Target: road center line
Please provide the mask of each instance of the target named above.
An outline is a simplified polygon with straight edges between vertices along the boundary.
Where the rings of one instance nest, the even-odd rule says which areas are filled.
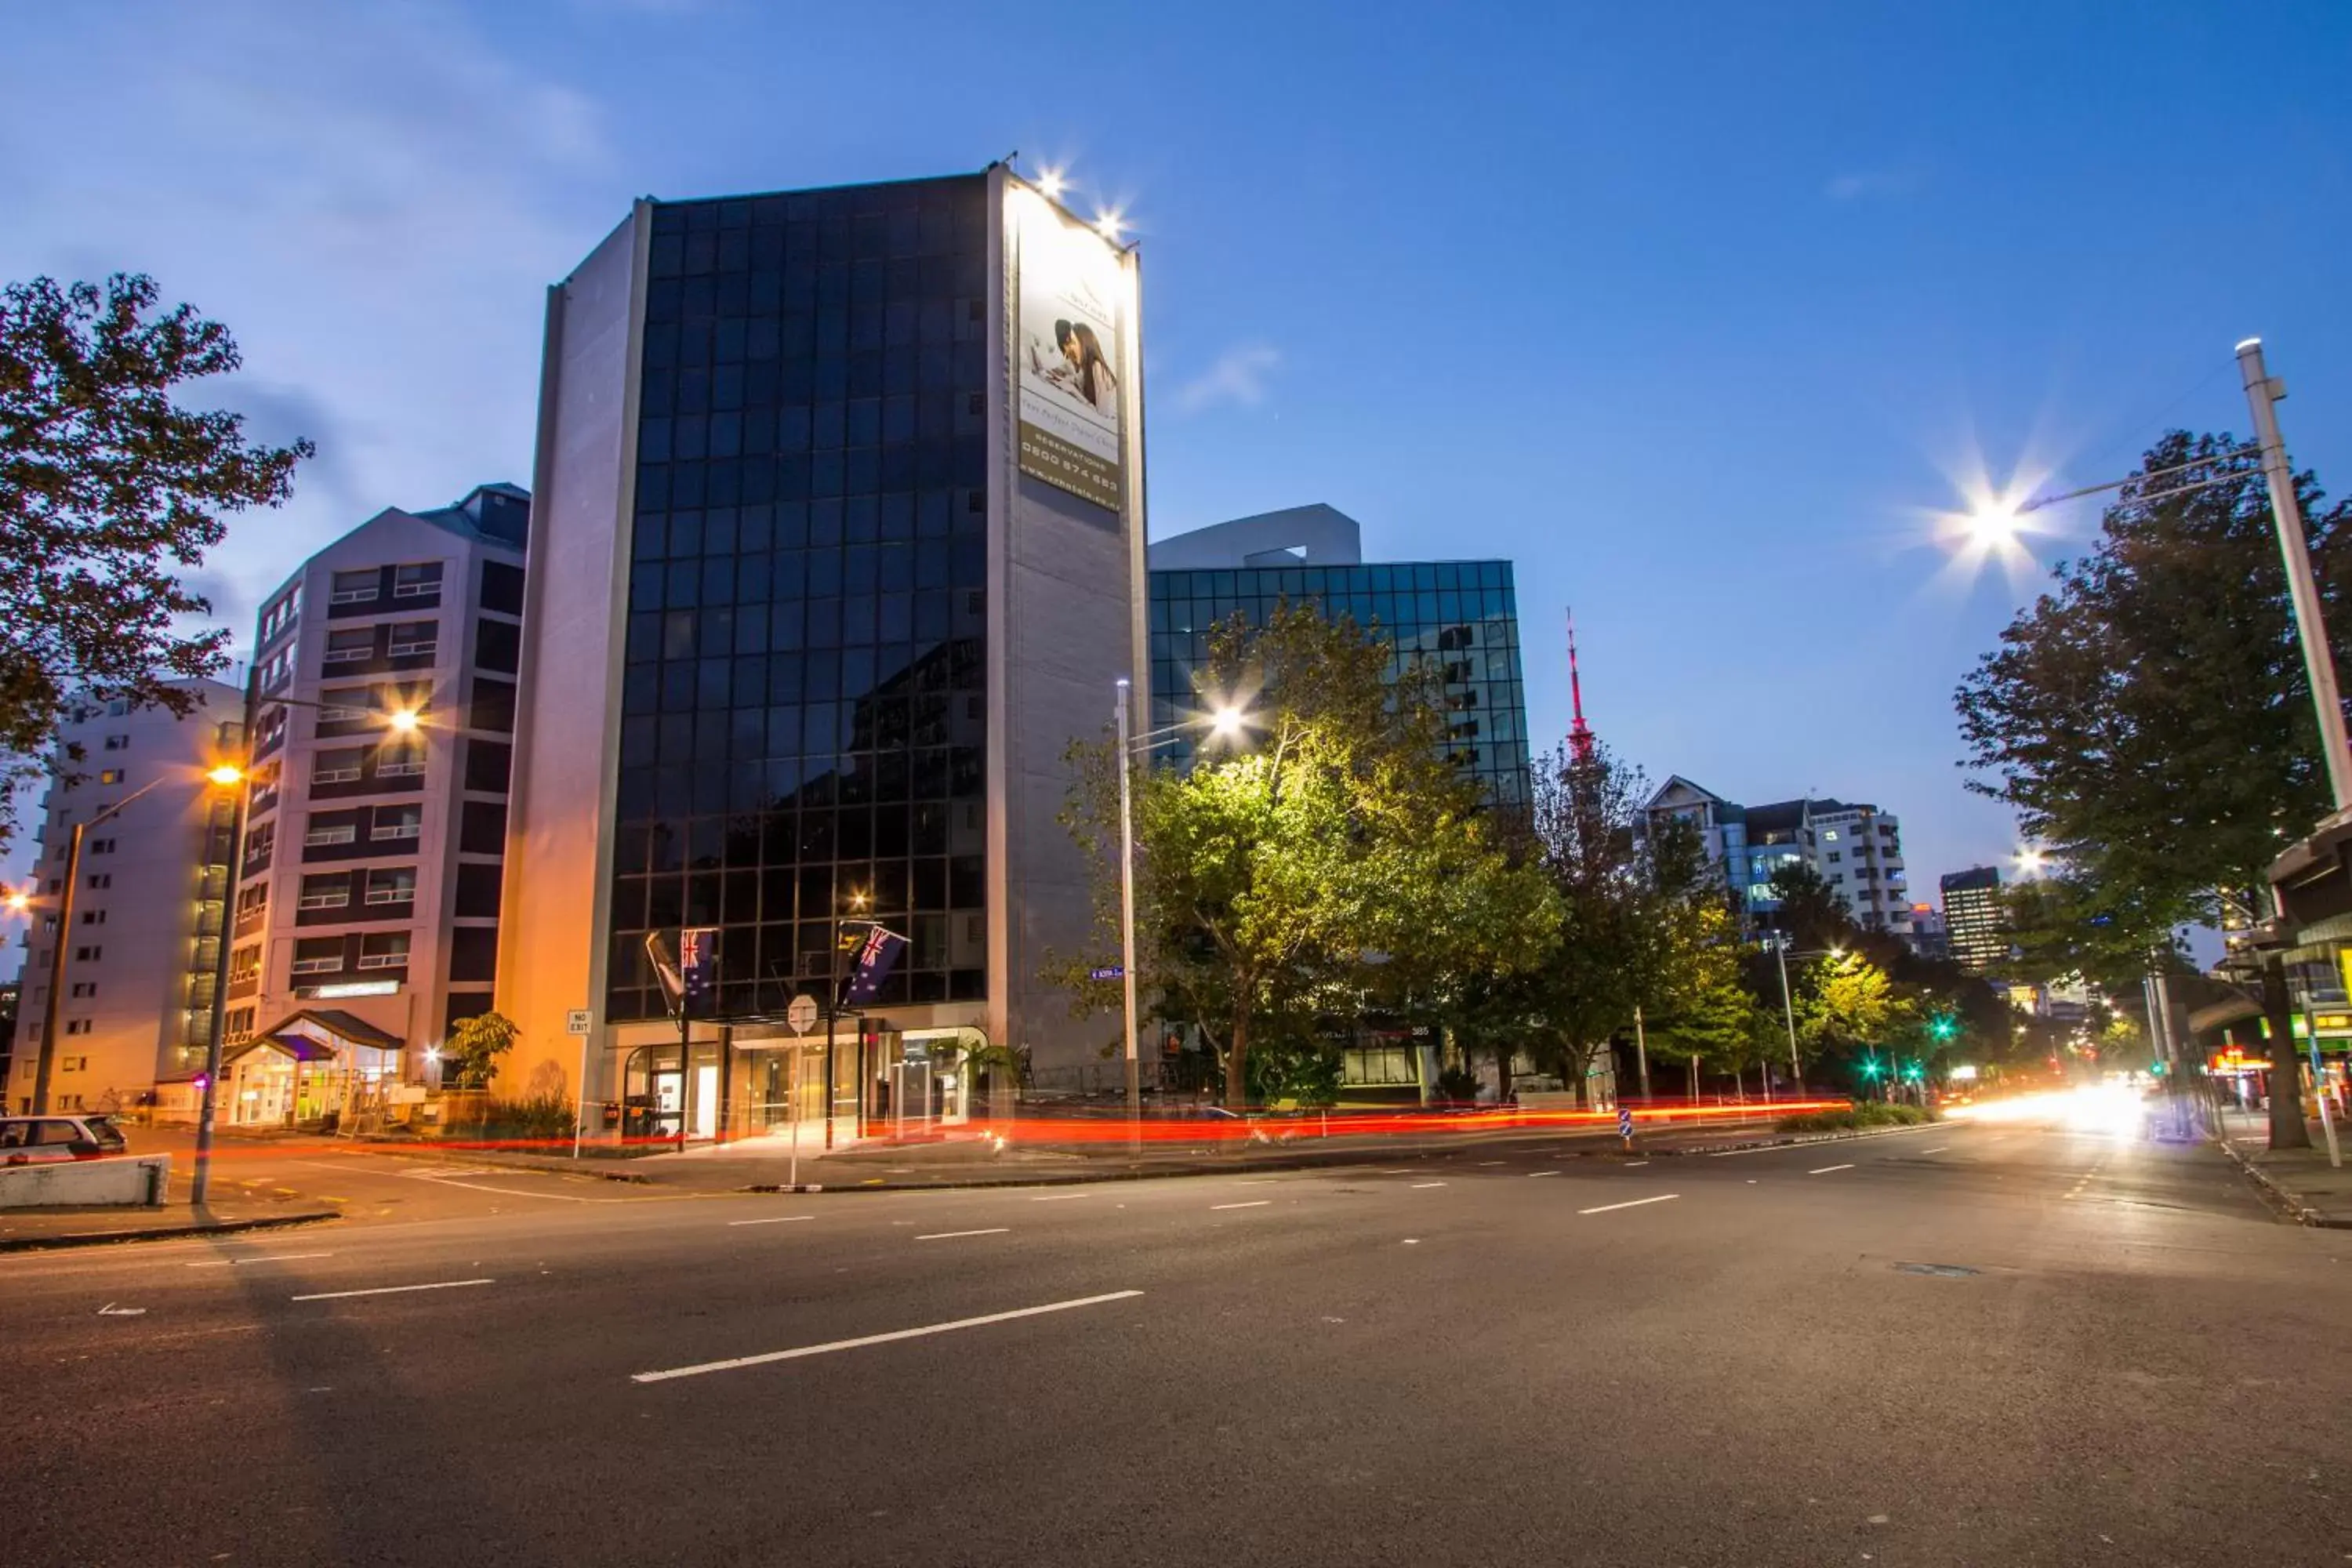
[[[1851,1163],[1843,1163],[1826,1167],[1817,1168],[1808,1172],[1809,1174],[1819,1174],[1827,1173],[1853,1169],[1854,1165]]]
[[[917,1236],[914,1239],[918,1241],[924,1241],[1003,1234],[1008,1233],[1011,1227],[989,1227],[942,1233],[931,1233]]]
[[[1087,1193],[1070,1193],[1031,1196],[1030,1202],[1042,1202],[1068,1201],[1089,1198],[1094,1194]]]
[[[205,1268],[327,1258],[334,1255],[324,1251],[302,1254],[257,1256],[189,1262],[184,1267],[195,1268]]]
[[[631,1374],[633,1383],[646,1384],[739,1369],[964,1330],[1136,1298],[1144,1293],[1137,1289],[1128,1289],[914,1328],[695,1365]]]
[[[1430,1188],[1442,1187],[1447,1184],[1441,1181],[1434,1181],[1412,1184],[1411,1190],[1421,1190]]]
[[[1640,1168],[1650,1163],[1648,1160],[1627,1163],[1622,1168],[1628,1169]]]
[[[490,1278],[478,1279],[318,1293],[294,1296],[290,1300],[297,1302],[421,1291],[488,1285],[494,1282]]]
[[[1507,1162],[1497,1160],[1479,1162],[1478,1163],[1481,1168],[1493,1167],[1504,1165]]]
[[[730,1226],[751,1226],[796,1222],[810,1220],[816,1216],[811,1215],[794,1215],[781,1216],[771,1216],[726,1222]]]
[[[1561,1173],[1557,1170],[1550,1170],[1528,1173],[1531,1179],[1536,1178],[1556,1176]]]
[[[1680,1195],[1672,1194],[1600,1206],[1578,1211],[1580,1215],[1599,1214],[1667,1201],[1672,1201]]]
[[[610,1203],[628,1200],[610,1198],[598,1198],[520,1189],[514,1189],[450,1179],[435,1175],[418,1175],[414,1178],[435,1184],[507,1195],[527,1196],[550,1200],[583,1203]]]
[[[1272,1200],[1255,1200],[1252,1201],[1231,1203],[1209,1205],[1213,1211],[1247,1208],[1261,1206],[1268,1206]]]
[[[1945,1145],[1921,1151],[1922,1154],[1931,1154],[1948,1151],[1949,1145]]]

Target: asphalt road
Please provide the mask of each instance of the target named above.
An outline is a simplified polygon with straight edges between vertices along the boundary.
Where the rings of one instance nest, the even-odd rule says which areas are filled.
[[[0,1260],[8,1420],[0,1446],[0,1534],[8,1563],[2293,1563],[2352,1562],[2345,1333],[2351,1236],[2279,1224],[2216,1153],[2031,1127],[1945,1126],[1865,1141],[1637,1163],[1547,1158],[1541,1147],[1278,1176],[885,1194],[517,1199],[499,1212]]]

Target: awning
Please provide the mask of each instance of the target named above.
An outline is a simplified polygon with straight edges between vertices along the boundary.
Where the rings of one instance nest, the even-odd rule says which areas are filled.
[[[399,1050],[404,1042],[351,1013],[334,1009],[303,1009],[257,1033],[257,1037],[276,1039],[291,1038],[324,1042],[331,1046],[382,1050]]]

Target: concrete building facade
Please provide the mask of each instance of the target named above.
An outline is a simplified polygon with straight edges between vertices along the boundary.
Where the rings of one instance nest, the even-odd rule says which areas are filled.
[[[240,1124],[300,1124],[380,1105],[393,1086],[430,1081],[435,1052],[457,1020],[488,1010],[492,1000],[520,647],[530,495],[510,484],[488,484],[446,509],[382,511],[313,556],[264,601],[256,634],[251,803],[237,889],[228,988],[225,1115]]]
[[[95,703],[61,729],[62,741],[80,756],[62,755],[39,812],[39,854],[32,868],[17,1031],[5,1103],[18,1111],[32,1110],[56,946],[62,941],[67,957],[53,1049],[49,1109],[134,1112],[151,1105],[160,1085],[186,1081],[201,1067],[206,1048],[232,821],[230,799],[204,777],[208,768],[240,756],[242,695],[234,686],[201,679],[182,684],[199,704],[184,720],[165,709],[132,709],[121,701]],[[58,929],[72,830],[77,821],[86,826],[68,927]]]
[[[1911,939],[1914,933],[1898,817],[1874,805],[1806,797],[1754,806],[1738,805],[1679,775],[1672,775],[1643,805],[1643,817],[1650,825],[1678,818],[1698,828],[1711,862],[1720,867],[1726,882],[1753,927],[1770,929],[1779,906],[1769,889],[1775,872],[1787,864],[1802,861],[1819,873],[1858,926]]]
[[[814,1136],[840,1142],[877,1117],[965,1115],[978,1052],[1007,1045],[1038,1070],[1093,1059],[1102,1037],[1040,973],[1049,949],[1069,952],[1089,935],[1088,868],[1056,819],[1068,784],[1064,746],[1106,728],[1115,678],[1142,675],[1143,462],[1137,261],[1000,165],[972,175],[705,201],[644,201],[549,297],[517,775],[498,998],[523,1032],[499,1086],[583,1095],[592,1134],[746,1135],[814,1120]],[[859,1016],[794,1028],[792,1002],[837,996],[841,940],[877,925],[907,943]],[[716,969],[688,1051],[646,939],[673,952],[683,930],[715,932]]]

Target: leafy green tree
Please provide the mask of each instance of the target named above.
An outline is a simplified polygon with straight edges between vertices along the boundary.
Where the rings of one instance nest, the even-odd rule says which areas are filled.
[[[487,1088],[497,1071],[500,1060],[520,1037],[520,1026],[501,1013],[493,1010],[460,1020],[450,1033],[444,1047],[444,1059],[456,1077],[457,1087],[473,1089]]]
[[[1760,1038],[1775,1050],[1786,1047],[1777,1012],[1767,1012],[1748,984],[1736,921],[1729,909],[1719,901],[1698,906],[1684,931],[1690,955],[1654,1003],[1644,1006],[1644,1021],[1649,1054],[1655,1059],[1686,1064],[1692,1061],[1733,1066],[1736,1070],[1780,1058],[1759,1045]]]
[[[1287,605],[1254,628],[1236,617],[1212,630],[1203,688],[1220,694],[1248,694],[1250,740],[1236,751],[1205,747],[1187,772],[1129,763],[1137,851],[1137,979],[1166,1015],[1195,1020],[1223,1059],[1227,1103],[1238,1108],[1258,1098],[1328,1097],[1337,1064],[1319,1021],[1361,1011],[1369,996],[1439,1008],[1456,1004],[1475,979],[1525,969],[1543,957],[1557,924],[1544,878],[1505,853],[1501,827],[1469,781],[1444,760],[1444,718],[1434,672],[1409,661],[1391,679],[1394,648],[1382,636]],[[1087,977],[1118,942],[1116,742],[1073,747],[1074,780],[1063,818],[1096,866],[1097,953],[1049,959],[1049,974],[1070,987],[1082,1014],[1111,1004],[1113,988]]]
[[[1816,868],[1803,860],[1788,860],[1775,868],[1768,885],[1780,908],[1769,920],[1774,929],[1790,936],[1801,950],[1853,946],[1860,931],[1844,903]]]
[[[184,579],[226,535],[224,515],[285,500],[297,460],[312,455],[307,440],[281,448],[247,442],[240,415],[184,406],[189,384],[238,369],[241,358],[227,328],[184,305],[159,310],[157,286],[147,277],[115,275],[100,286],[37,278],[0,293],[0,601],[8,610],[0,620],[0,846],[15,829],[7,788],[46,769],[62,721],[81,701],[121,700],[184,715],[196,707],[195,695],[173,684],[219,671],[232,633],[183,629],[212,608]]]
[[[1917,1011],[1908,1000],[1898,995],[1886,972],[1855,952],[1813,959],[1792,981],[1796,1025],[1801,1047],[1814,1057],[1832,1056],[1851,1063],[1857,1058],[1880,1064],[1879,1086],[1885,1085],[1886,1064],[1896,1036],[1911,1023]]]
[[[2104,516],[2099,542],[2085,559],[2058,564],[2053,586],[2017,616],[1957,690],[1956,702],[1977,790],[2011,805],[2025,834],[2052,847],[2064,870],[2049,897],[2029,906],[2020,945],[2112,982],[2135,952],[2168,964],[2176,927],[2214,920],[2223,892],[2263,888],[2270,861],[2330,809],[2313,710],[2260,462],[2233,437],[2172,432],[2145,455],[2142,471],[2178,470],[2126,489]],[[2327,507],[2312,475],[2295,476],[2336,659],[2345,658],[2352,552],[2337,547],[2352,506]],[[2264,984],[2265,1006],[2274,1016],[2272,1143],[2306,1145],[2281,984]]]

